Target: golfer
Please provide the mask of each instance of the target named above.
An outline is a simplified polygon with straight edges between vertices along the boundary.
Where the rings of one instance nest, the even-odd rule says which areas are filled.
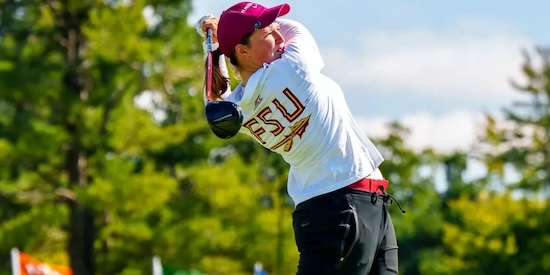
[[[292,20],[279,18],[290,12],[290,5],[284,4],[269,8],[253,2],[240,2],[226,9],[219,17],[205,16],[197,24],[197,29],[202,36],[209,28],[213,34],[213,57],[212,92],[214,98],[238,104],[242,110],[243,120],[240,132],[250,137],[266,148],[281,155],[290,167],[287,185],[288,192],[295,204],[293,215],[293,225],[296,243],[300,255],[297,274],[302,275],[340,274],[345,275],[398,274],[398,247],[393,225],[388,210],[392,197],[387,194],[388,183],[378,168],[383,161],[381,154],[357,124],[348,107],[341,86],[322,73],[324,63],[316,42],[308,30],[301,24]],[[231,91],[225,57],[233,65],[241,82]]]

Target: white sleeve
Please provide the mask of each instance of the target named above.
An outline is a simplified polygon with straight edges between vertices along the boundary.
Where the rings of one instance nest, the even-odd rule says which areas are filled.
[[[225,57],[223,54],[221,54],[218,61],[219,61],[219,67],[222,74],[222,75],[228,79],[227,88],[221,95],[222,99],[224,99],[230,95],[231,93],[231,88],[229,80],[229,73]],[[207,55],[208,53],[208,47],[206,41],[203,42],[204,59],[206,60]],[[219,44],[217,42],[212,44],[212,51],[213,51],[219,48]],[[206,86],[204,86],[203,89],[203,95],[205,103],[207,101],[206,90]]]
[[[283,56],[292,61],[302,68],[303,70],[320,72],[324,66],[324,62],[321,55],[316,42],[312,35],[306,27],[297,21],[282,18],[277,20],[280,24],[280,29],[281,33],[285,39],[285,49]]]

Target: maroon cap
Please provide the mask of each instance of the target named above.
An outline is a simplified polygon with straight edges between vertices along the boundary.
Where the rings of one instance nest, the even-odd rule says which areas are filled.
[[[282,4],[271,8],[267,8],[259,4],[251,2],[239,2],[221,13],[218,25],[217,36],[219,44],[219,48],[224,55],[229,56],[234,52],[235,48],[247,34],[257,29],[260,29],[268,26],[275,21],[277,17],[285,15],[290,11],[290,6],[287,4]]]

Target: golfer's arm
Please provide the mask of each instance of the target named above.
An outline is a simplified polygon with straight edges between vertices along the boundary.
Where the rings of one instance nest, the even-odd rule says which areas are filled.
[[[306,27],[300,23],[296,21],[288,19],[278,19],[281,33],[285,39],[285,51],[283,55],[287,57],[302,67],[306,70],[317,71],[319,72],[324,67],[324,63],[316,42],[312,35]]]

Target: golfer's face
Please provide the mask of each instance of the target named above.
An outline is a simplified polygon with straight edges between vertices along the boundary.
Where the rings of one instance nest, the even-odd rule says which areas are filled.
[[[275,60],[281,57],[282,52],[283,53],[285,41],[281,34],[279,30],[280,28],[278,23],[275,22],[270,25],[264,28],[256,30],[251,36],[248,45],[248,49],[250,54],[249,58],[253,59],[253,63],[257,64],[270,63]]]

